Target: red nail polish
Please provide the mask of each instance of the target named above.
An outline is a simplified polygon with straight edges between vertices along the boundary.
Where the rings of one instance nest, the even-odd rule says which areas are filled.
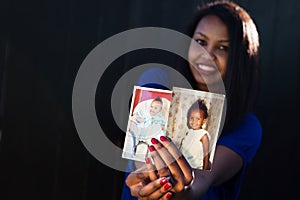
[[[162,136],[161,135],[160,140],[164,142],[164,141],[168,141],[168,138],[164,136]]]
[[[160,181],[160,184],[163,185],[168,182],[168,179],[164,177],[164,179],[163,177]]]
[[[171,188],[173,186],[169,183],[167,183],[164,185],[164,189],[167,190]]]
[[[146,157],[148,158],[145,158],[145,160],[146,164],[150,164],[150,158]]]
[[[159,142],[157,139],[153,138],[151,140],[152,145],[153,144],[158,144]]]
[[[168,192],[166,196],[169,200],[172,196],[172,193],[170,192]]]
[[[152,145],[148,147],[150,152],[156,151],[155,150],[154,145],[153,147]]]

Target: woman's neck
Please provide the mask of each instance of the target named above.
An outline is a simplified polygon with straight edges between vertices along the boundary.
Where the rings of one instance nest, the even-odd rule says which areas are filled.
[[[209,90],[208,91],[207,85],[203,84],[197,84],[197,89],[199,90],[208,92]]]

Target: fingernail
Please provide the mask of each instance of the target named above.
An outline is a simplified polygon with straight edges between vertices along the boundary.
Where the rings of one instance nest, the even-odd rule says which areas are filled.
[[[168,192],[166,196],[169,200],[172,196],[172,193],[170,192]]]
[[[153,144],[158,144],[159,142],[157,139],[153,138],[151,140],[152,145]]]
[[[172,187],[171,183],[166,183],[164,187],[165,190],[167,190],[171,188]]]
[[[171,179],[171,177],[169,176],[164,177],[167,178],[168,181],[172,180]]]
[[[156,151],[155,150],[154,146],[151,145],[148,147],[150,152]]]
[[[160,184],[163,185],[168,182],[168,179],[164,177],[160,180]]]
[[[160,140],[164,142],[164,141],[168,141],[168,138],[164,136],[160,136]]]
[[[146,164],[150,164],[150,158],[146,157],[148,158],[145,158],[145,160]]]

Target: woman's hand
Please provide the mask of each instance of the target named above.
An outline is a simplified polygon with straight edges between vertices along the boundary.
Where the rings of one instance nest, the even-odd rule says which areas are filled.
[[[214,177],[211,170],[207,170],[193,169],[189,164],[185,158],[181,153],[175,144],[168,137],[161,136],[159,141],[153,137],[151,141],[153,145],[149,147],[150,152],[154,162],[154,164],[157,169],[157,173],[159,177],[164,176],[169,176],[174,180],[170,182],[174,185],[171,191],[174,194],[172,199],[189,200],[196,199],[200,199],[206,192],[212,183]]]
[[[126,185],[130,188],[131,194],[132,196],[136,197],[140,200],[144,200],[157,199],[166,200],[171,198],[173,194],[169,191],[172,189],[172,184],[170,183],[168,178],[164,177],[160,177],[160,179],[157,175],[157,172],[151,162],[150,158],[146,158],[146,165],[143,166],[135,171],[131,173],[130,173],[126,179]]]
[[[184,191],[193,181],[193,170],[187,161],[173,142],[168,138],[164,136],[161,136],[159,141],[153,137],[151,141],[153,145],[149,147],[150,153],[153,160],[158,173],[158,177],[171,176],[173,180],[173,187],[171,191],[175,192],[175,193]]]
[[[168,137],[161,136],[159,141],[154,138],[151,141],[153,145],[149,146],[150,153],[153,163],[150,158],[146,158],[146,164],[140,168],[133,172],[129,174],[126,180],[126,184],[130,189],[131,195],[136,197],[141,200],[152,199],[159,199],[164,200],[169,199],[176,193],[178,194],[186,191],[187,187],[192,183],[193,179],[193,170],[179,150],[173,142]]]

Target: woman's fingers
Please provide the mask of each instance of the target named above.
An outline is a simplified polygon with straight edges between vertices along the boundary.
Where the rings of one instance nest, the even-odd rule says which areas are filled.
[[[155,180],[145,185],[145,184],[140,183],[130,188],[132,189],[131,191],[132,195],[137,197],[140,199],[146,198],[147,196],[147,199],[167,199],[171,197],[173,195],[168,194],[171,189],[172,189],[172,185],[165,176]]]
[[[193,179],[192,174],[192,169],[191,167],[185,158],[181,153],[175,144],[168,138],[164,136],[161,136],[160,139],[162,144],[172,156],[176,161],[177,164],[181,170],[184,176],[186,184],[188,185],[192,180]],[[170,171],[172,171],[172,167],[176,167],[177,169],[177,166],[169,165]]]
[[[150,181],[153,181],[157,179],[158,178],[157,174],[157,170],[156,170],[154,165],[153,165],[150,157],[146,157],[145,161],[147,169],[148,174]]]
[[[157,170],[158,176],[161,177],[169,176],[170,174],[170,173],[165,162],[163,160],[159,154],[156,148],[152,145],[150,146],[149,147],[150,154],[154,162],[155,167]]]
[[[141,168],[136,170],[137,171],[132,172],[127,176],[126,180],[126,184],[130,187],[132,185],[134,185],[138,183],[142,182],[146,179],[148,178],[146,174],[145,175],[146,170],[146,166],[145,166]]]
[[[161,136],[160,140],[162,141],[160,142],[154,138],[151,141],[153,145],[152,147],[151,145],[150,151],[152,151],[151,156],[153,156],[155,166],[157,167],[157,163],[158,164],[160,168],[165,167],[162,169],[166,170],[166,166],[173,179],[175,179],[173,190],[176,191],[182,191],[186,185],[189,185],[192,181],[193,178],[192,173],[192,169],[184,157],[178,149],[176,145],[169,139],[167,137]],[[161,175],[159,170],[158,170],[160,175]]]
[[[156,156],[160,158],[164,163],[164,167],[167,167],[171,174],[171,176],[174,180],[175,182],[174,189],[175,191],[179,191],[183,189],[184,188],[185,180],[185,179],[181,170],[177,164],[175,159],[168,151],[157,139],[153,138],[152,138],[151,142],[157,151],[157,155]]]
[[[138,197],[140,199],[169,199],[172,195],[172,193],[168,192],[172,189],[172,185],[169,181],[169,179],[165,177],[157,178],[157,177],[153,163],[152,165],[150,160],[146,159],[146,165],[129,174],[126,179],[126,184],[130,189],[132,196]]]

